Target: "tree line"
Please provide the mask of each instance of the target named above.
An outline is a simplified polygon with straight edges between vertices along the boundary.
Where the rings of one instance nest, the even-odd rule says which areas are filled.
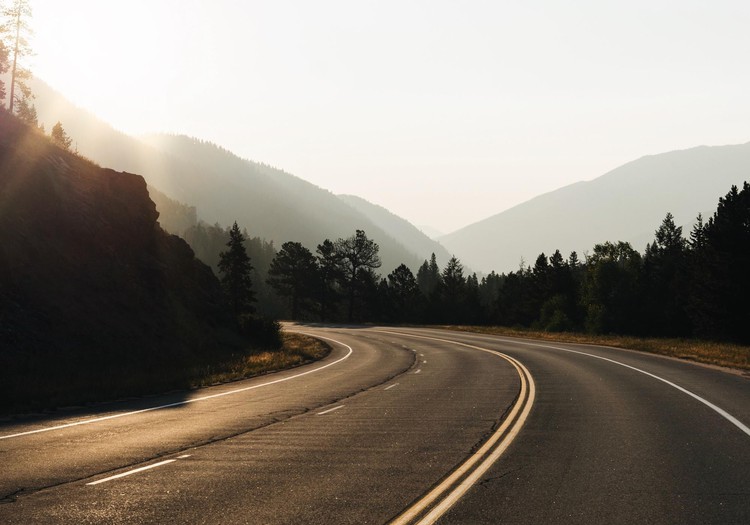
[[[750,343],[750,212],[750,186],[746,181],[741,189],[735,186],[719,202],[716,212],[705,223],[701,215],[687,237],[669,212],[656,230],[654,239],[641,254],[625,241],[600,243],[581,259],[575,251],[566,258],[557,250],[550,255],[540,254],[532,265],[521,265],[518,271],[482,276],[467,273],[460,260],[453,256],[441,269],[434,255],[420,266],[415,274],[403,263],[383,277],[375,271],[381,266],[378,245],[359,229],[351,237],[323,241],[313,252],[298,242],[285,242],[268,264],[264,282],[283,302],[283,316],[297,320],[402,323],[495,325],[553,331],[582,331],[598,334],[626,334],[644,336],[697,337]]]

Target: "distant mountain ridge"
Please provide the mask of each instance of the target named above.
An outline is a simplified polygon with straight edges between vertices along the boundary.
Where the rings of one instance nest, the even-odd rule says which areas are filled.
[[[82,155],[104,166],[119,170],[142,174],[149,185],[171,198],[197,208],[197,217],[209,223],[217,222],[226,226],[236,221],[252,235],[274,241],[278,246],[284,241],[299,241],[312,250],[326,238],[334,239],[353,235],[356,229],[361,229],[380,245],[383,267],[379,270],[385,275],[403,262],[415,270],[432,252],[421,253],[418,248],[401,244],[389,233],[366,216],[331,193],[282,170],[244,159],[216,145],[189,137],[172,135],[153,135],[137,139],[114,129],[91,114],[76,107],[42,81],[34,80],[32,88],[36,96],[35,102],[40,119],[48,129],[59,119]]]
[[[360,197],[352,195],[338,195],[340,199],[364,215],[383,230],[388,232],[398,242],[404,246],[409,246],[417,253],[422,253],[426,254],[435,253],[438,263],[443,265],[450,259],[451,255],[440,243],[432,239],[415,226],[406,220],[398,216],[381,206],[372,203]]]
[[[565,255],[576,250],[580,257],[597,243],[620,240],[631,242],[634,248],[641,251],[653,240],[654,233],[667,212],[671,212],[678,224],[686,225],[685,236],[699,213],[707,217],[713,213],[719,198],[727,193],[731,187],[750,179],[750,143],[724,146],[703,146],[644,157],[626,164],[588,182],[579,182],[539,196],[517,206],[440,238],[440,242],[450,250],[460,253],[466,263],[486,272],[493,270],[501,272],[516,270],[522,258],[530,265],[542,251],[548,255],[559,248]]]

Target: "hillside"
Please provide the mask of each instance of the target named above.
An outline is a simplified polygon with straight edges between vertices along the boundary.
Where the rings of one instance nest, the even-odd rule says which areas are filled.
[[[466,263],[484,271],[516,271],[522,258],[531,265],[539,253],[550,254],[558,248],[566,255],[575,249],[581,257],[597,243],[621,240],[631,242],[636,250],[643,251],[647,242],[653,241],[654,233],[668,211],[673,214],[677,223],[685,225],[684,234],[688,234],[698,213],[708,216],[714,211],[716,202],[733,185],[741,186],[744,180],[750,180],[750,143],[740,145],[701,147],[644,157],[624,165],[590,182],[580,182],[537,197],[508,210],[442,237],[439,241],[450,250],[463,256]]]
[[[142,174],[149,185],[171,198],[196,207],[198,218],[210,224],[218,222],[226,227],[236,221],[252,235],[274,241],[277,246],[288,240],[300,241],[312,250],[326,238],[348,237],[361,228],[380,245],[383,262],[382,272],[387,273],[403,262],[415,269],[430,256],[431,251],[421,252],[410,246],[403,245],[361,213],[344,203],[332,193],[281,170],[243,159],[220,147],[197,139],[171,135],[154,135],[137,139],[117,131],[90,114],[77,108],[43,82],[35,80],[32,87],[40,120],[48,129],[60,119],[81,154],[104,166],[119,170]]]
[[[233,321],[225,306],[219,284],[209,268],[197,260],[184,240],[166,233],[157,224],[158,213],[141,176],[101,168],[53,145],[44,137],[4,113],[0,117],[0,349],[0,400],[11,401],[33,374],[36,395],[47,404],[58,400],[54,387],[64,380],[66,393],[76,399],[85,398],[88,390],[117,383],[115,394],[170,386],[168,381],[148,377],[202,361],[224,349],[230,351],[240,343],[233,333]]]
[[[376,225],[391,235],[401,245],[410,247],[415,253],[426,254],[435,253],[439,264],[443,265],[450,259],[451,255],[440,243],[430,238],[408,221],[394,214],[385,208],[370,202],[360,197],[352,195],[338,195],[340,199],[365,216]]]

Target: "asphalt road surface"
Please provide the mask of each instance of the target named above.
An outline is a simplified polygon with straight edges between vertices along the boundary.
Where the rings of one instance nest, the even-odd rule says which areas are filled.
[[[324,337],[335,350],[325,360],[288,371],[204,389],[64,411],[0,423],[0,523],[312,523],[599,523],[749,524],[750,513],[750,378],[739,374],[630,351],[422,329],[297,326],[292,329]]]

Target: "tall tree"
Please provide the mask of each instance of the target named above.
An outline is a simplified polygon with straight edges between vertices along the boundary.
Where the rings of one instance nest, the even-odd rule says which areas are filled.
[[[442,309],[442,317],[441,321],[446,322],[460,323],[464,321],[464,303],[466,295],[466,279],[463,273],[463,266],[454,255],[449,260],[441,275],[441,281],[440,290]]]
[[[316,260],[312,253],[299,242],[285,242],[271,264],[268,274],[267,282],[281,295],[289,298],[291,305],[291,315],[294,320],[299,319],[303,309],[314,295],[318,269]]]
[[[9,110],[14,114],[14,105],[20,100],[28,101],[32,96],[26,82],[30,77],[30,71],[22,66],[18,59],[31,54],[28,38],[31,31],[28,21],[33,14],[29,0],[13,0],[10,5],[2,10],[2,15],[5,20],[3,27],[5,31],[4,39],[11,58],[10,70],[11,74],[10,85]]]
[[[399,322],[412,321],[419,305],[420,291],[415,277],[412,272],[405,264],[401,264],[387,276],[389,294],[393,308],[392,319]]]
[[[316,249],[318,268],[318,292],[317,296],[320,309],[320,317],[323,322],[328,320],[334,315],[339,293],[337,286],[343,275],[342,264],[334,243],[327,238]]]
[[[690,301],[690,312],[697,334],[704,337],[733,340],[744,343],[750,342],[750,304],[747,299],[750,294],[750,209],[750,183],[745,182],[741,190],[733,186],[728,194],[720,199],[716,212],[703,227],[703,247],[695,250],[692,277],[692,291]]]
[[[0,38],[0,76],[4,74],[8,71],[9,66],[8,61],[9,55],[8,50],[4,42]],[[4,102],[6,95],[5,82],[0,78],[0,108],[4,109]],[[2,36],[1,31],[0,32],[0,36]]]
[[[350,323],[354,320],[358,286],[362,283],[359,279],[361,273],[375,270],[381,266],[381,261],[378,254],[379,250],[378,244],[368,238],[363,230],[356,230],[355,235],[345,239],[338,239],[335,243],[335,249],[341,262],[342,274],[342,283],[347,292],[348,298],[348,319]]]
[[[72,143],[72,140],[65,131],[60,121],[58,121],[53,127],[51,131],[51,138],[53,142],[65,150],[69,150]]]
[[[586,318],[585,322],[587,331],[595,333],[632,333],[637,330],[640,313],[638,306],[638,282],[641,265],[641,256],[629,243],[620,241],[616,243],[607,242],[594,246],[594,252],[587,260],[587,270],[582,293],[582,301],[586,311]]]
[[[671,213],[668,213],[655,233],[655,241],[647,247],[643,262],[641,289],[641,300],[643,307],[643,316],[642,327],[644,332],[650,335],[659,335],[676,336],[689,335],[689,322],[684,306],[686,302],[687,243],[682,234],[682,228],[677,226]]]
[[[436,290],[440,281],[440,270],[436,260],[436,256],[433,252],[429,262],[425,260],[421,267],[418,270],[416,278],[420,290],[425,297],[430,297]]]
[[[229,233],[230,238],[226,245],[230,249],[220,253],[219,270],[222,274],[221,283],[236,315],[253,312],[252,304],[255,300],[255,295],[252,288],[251,273],[253,269],[250,259],[246,252],[244,244],[245,238],[235,221]]]

